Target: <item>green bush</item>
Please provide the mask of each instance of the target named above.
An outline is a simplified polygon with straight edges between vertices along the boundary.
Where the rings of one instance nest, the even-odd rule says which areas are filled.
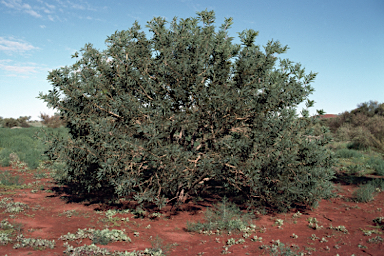
[[[356,165],[352,165],[348,166],[349,173],[352,174],[357,174],[361,171],[363,170],[364,166],[360,164],[354,164]]]
[[[232,26],[232,18],[225,19],[225,23],[215,32],[213,11],[203,11],[195,18],[182,19],[178,24],[176,18],[170,23],[170,29],[165,27],[166,21],[160,17],[152,19],[147,26],[154,36],[148,40],[136,21],[130,30],[116,32],[106,39],[107,50],[99,51],[89,44],[72,56],[78,60],[71,66],[51,71],[48,78],[54,88],[47,94],[40,93],[40,98],[56,109],[69,128],[70,138],[47,137],[51,146],[47,151],[52,160],[58,159],[66,164],[59,180],[84,193],[112,191],[114,196],[132,196],[140,203],[149,202],[161,207],[168,203],[181,203],[200,192],[208,183],[223,187],[229,193],[242,196],[254,204],[268,205],[284,211],[295,205],[315,206],[318,201],[331,195],[333,174],[331,153],[324,148],[331,138],[325,131],[317,138],[311,139],[316,118],[309,118],[308,109],[303,110],[301,119],[296,112],[297,105],[306,101],[308,108],[314,104],[307,98],[314,91],[310,85],[317,74],[312,73],[306,74],[300,64],[275,57],[287,50],[287,46],[282,47],[279,42],[270,41],[262,48],[254,43],[258,33],[253,30],[245,30],[239,34],[241,45],[233,44],[227,30]]]
[[[365,203],[373,200],[374,198],[374,193],[376,193],[376,188],[373,184],[369,183],[362,185],[353,193],[353,198],[358,202],[363,202]]]
[[[195,232],[198,231],[214,231],[218,230],[221,231],[225,230],[230,231],[242,231],[246,229],[251,223],[251,215],[243,213],[234,203],[230,203],[225,197],[222,202],[213,206],[212,209],[208,208],[205,213],[205,217],[203,222],[191,223],[187,221],[187,230]]]
[[[371,181],[369,183],[376,188],[377,188],[381,191],[384,191],[384,180],[381,178],[376,178],[378,179],[374,179]]]
[[[15,186],[22,185],[23,181],[22,180],[19,176],[12,176],[10,172],[9,171],[5,171],[0,173],[0,185],[10,186],[17,185]]]
[[[384,160],[381,158],[376,157],[372,157],[368,159],[367,164],[373,169],[374,169],[376,174],[382,176],[384,176]]]

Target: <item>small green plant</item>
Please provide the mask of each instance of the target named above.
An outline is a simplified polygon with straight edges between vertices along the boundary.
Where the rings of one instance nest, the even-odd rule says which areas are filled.
[[[137,208],[133,211],[132,210],[132,214],[136,215],[135,216],[135,218],[142,218],[146,217],[147,213],[147,211],[143,210],[143,209],[139,207]]]
[[[48,174],[42,171],[37,171],[35,172],[33,177],[36,179],[43,179],[48,177]]]
[[[11,238],[16,228],[14,225],[8,222],[8,219],[3,219],[0,223],[0,228],[3,230],[0,230],[0,245],[5,245],[9,243],[13,242],[13,239]]]
[[[262,237],[254,236],[255,237],[251,238],[251,241],[256,242],[262,242],[263,237],[262,239]]]
[[[157,255],[165,255],[171,250],[173,246],[177,246],[177,244],[164,244],[164,240],[162,239],[161,239],[157,234],[155,238],[151,240],[151,251],[157,253],[159,254]]]
[[[23,181],[22,180],[18,175],[14,176],[11,175],[10,171],[5,171],[0,173],[0,185],[9,186],[18,186],[22,185]]]
[[[373,243],[377,244],[379,243],[383,243],[383,241],[384,241],[382,237],[378,236],[376,236],[376,237],[368,239],[367,243],[368,242],[369,243]]]
[[[363,202],[365,203],[373,200],[374,198],[374,194],[377,192],[375,186],[370,183],[368,183],[361,186],[355,191],[354,190],[353,196],[354,200],[358,202]]]
[[[230,246],[237,244],[242,244],[246,241],[243,239],[242,238],[236,241],[236,239],[234,238],[229,238],[226,243],[229,247]]]
[[[11,239],[11,234],[2,232],[0,232],[0,245],[7,245],[8,243],[12,243],[13,241],[12,237]]]
[[[365,237],[366,236],[371,236],[373,234],[382,234],[383,232],[376,230],[371,230],[361,229]]]
[[[107,244],[111,242],[120,241],[126,241],[131,242],[131,239],[126,235],[124,234],[125,230],[121,230],[111,229],[113,230],[105,229],[101,230],[89,229],[78,229],[77,233],[76,234],[68,233],[67,235],[63,235],[58,239],[60,240],[67,241],[65,240],[73,241],[79,239],[88,238],[92,240],[94,244]]]
[[[19,213],[23,211],[28,208],[28,205],[25,204],[20,202],[13,202],[13,199],[11,198],[3,198],[0,202],[0,208],[6,209],[5,210],[5,212],[10,213]]]
[[[270,255],[273,256],[287,255],[292,256],[300,256],[304,255],[304,253],[297,251],[299,250],[298,246],[291,245],[286,245],[278,240],[274,241],[272,239],[273,243],[271,246],[267,246],[265,247]]]
[[[310,217],[306,220],[310,223],[309,224],[308,226],[313,229],[316,230],[323,228],[323,226],[320,226],[319,223],[316,218]]]
[[[68,210],[66,211],[62,212],[64,213],[60,213],[57,215],[62,216],[64,215],[68,218],[70,218],[74,215],[79,215],[79,212],[75,210]]]
[[[150,216],[149,214],[150,218],[154,219],[155,218],[160,218],[163,214],[159,212],[153,212],[155,213],[151,213]]]
[[[384,217],[378,217],[374,219],[373,218],[373,222],[379,225],[380,225],[384,224]]]
[[[201,222],[193,223],[187,222],[187,230],[191,232],[201,231],[226,230],[230,232],[233,231],[238,231],[243,232],[252,229],[252,227],[250,227],[251,219],[250,215],[244,213],[234,204],[229,202],[227,198],[223,198],[222,202],[213,206],[213,209],[207,209],[205,213],[205,221]]]
[[[281,219],[276,219],[275,221],[275,225],[277,225],[280,229],[283,224],[285,222]]]
[[[340,226],[334,227],[333,228],[332,223],[329,228],[330,229],[342,232],[345,234],[349,233],[348,232],[348,231],[345,226],[340,225]]]
[[[44,249],[48,248],[53,249],[55,246],[55,240],[38,239],[32,238],[23,238],[25,237],[21,234],[19,235],[18,235],[16,239],[17,243],[12,247],[15,249],[29,247],[35,248],[38,249]]]
[[[358,246],[358,248],[365,249],[369,248],[368,247],[359,243]]]
[[[144,249],[146,250],[141,251],[137,251],[129,252],[125,251],[121,252],[117,251],[111,252],[110,250],[96,246],[95,244],[88,245],[84,245],[79,247],[76,247],[72,246],[66,242],[62,245],[67,248],[64,252],[64,254],[73,256],[90,255],[101,255],[122,256],[144,256],[142,255],[151,256],[165,256],[165,254],[161,250],[156,250],[149,248]]]
[[[298,211],[292,215],[292,218],[298,218],[303,214],[299,211]]]
[[[28,164],[20,160],[19,156],[15,153],[11,153],[9,156],[10,161],[9,162],[12,168],[14,169],[23,170],[27,170],[28,168]]]
[[[376,178],[378,179],[374,179],[369,182],[369,184],[370,184],[375,187],[375,188],[380,190],[381,191],[379,192],[384,191],[384,179],[380,178]]]

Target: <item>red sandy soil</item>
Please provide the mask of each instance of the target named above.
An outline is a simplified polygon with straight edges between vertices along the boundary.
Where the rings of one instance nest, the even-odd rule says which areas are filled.
[[[6,197],[12,197],[15,202],[25,203],[30,207],[26,211],[15,214],[12,218],[0,208],[0,220],[7,218],[11,224],[21,223],[21,233],[27,238],[39,238],[57,241],[54,249],[39,250],[31,248],[25,248],[13,249],[13,244],[0,246],[0,255],[62,255],[65,248],[62,241],[57,238],[68,233],[75,233],[79,228],[112,229],[125,229],[125,233],[131,238],[133,242],[113,242],[107,245],[96,245],[101,247],[119,251],[126,251],[143,250],[152,246],[151,241],[157,236],[164,240],[163,245],[172,245],[167,255],[221,255],[223,247],[229,238],[242,239],[242,233],[227,235],[208,235],[186,232],[187,221],[194,221],[203,220],[206,207],[208,203],[198,203],[189,202],[182,206],[183,210],[175,211],[168,208],[162,211],[162,216],[152,220],[148,218],[134,218],[134,214],[116,214],[117,217],[129,217],[129,221],[116,222],[119,226],[113,226],[112,222],[102,222],[106,214],[97,214],[96,211],[111,209],[111,207],[101,204],[92,204],[85,202],[68,202],[68,197],[52,179],[40,179],[38,192],[32,193],[30,189],[5,190],[0,188],[0,200]],[[338,192],[339,196],[333,199],[321,201],[318,209],[302,211],[302,215],[296,219],[292,217],[297,210],[288,213],[257,215],[253,222],[256,226],[256,230],[249,237],[244,239],[245,243],[232,245],[228,250],[234,255],[270,255],[266,249],[260,249],[261,244],[272,246],[273,240],[279,240],[285,244],[296,244],[304,255],[377,255],[384,255],[383,243],[368,243],[368,239],[376,237],[381,233],[365,237],[361,229],[383,231],[375,227],[372,220],[378,217],[384,216],[383,208],[384,193],[379,193],[374,200],[368,203],[357,203],[350,200],[356,187],[351,185],[341,185]],[[12,174],[21,176],[25,183],[36,181],[31,173],[12,170]],[[308,217],[316,218],[322,228],[315,230],[308,226]],[[93,243],[89,238],[68,243],[74,246],[80,246]],[[334,227],[342,225],[348,230],[348,234],[335,230],[329,229],[330,224]],[[285,223],[279,228],[275,223],[275,219],[282,219]],[[76,209],[76,213],[69,217],[63,212]],[[254,242],[250,240],[255,236],[262,237],[262,242]],[[0,172],[11,169],[1,167]],[[292,238],[293,232],[299,238]],[[56,192],[46,192],[56,188]],[[139,232],[139,236],[135,236],[133,232]],[[319,239],[312,240],[312,235]],[[322,237],[328,241],[321,242]]]

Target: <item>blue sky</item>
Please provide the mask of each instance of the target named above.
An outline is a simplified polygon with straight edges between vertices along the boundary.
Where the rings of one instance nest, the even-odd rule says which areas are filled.
[[[104,0],[0,0],[0,116],[4,118],[9,117],[32,116],[32,120],[38,120],[40,112],[53,114],[54,110],[48,109],[43,101],[36,98],[40,92],[48,92],[52,87],[46,79],[49,71],[75,62],[71,55],[82,48],[86,43],[91,43],[100,50],[105,49],[104,40],[117,30],[127,30],[137,20],[147,35],[151,36],[145,27],[146,23],[154,17],[162,16],[169,22],[175,15],[179,18],[196,17],[196,13],[206,9],[215,11],[217,28],[224,22],[224,17],[233,17],[234,23],[228,33],[235,38],[233,43],[240,43],[237,33],[247,29],[253,29],[260,32],[255,43],[263,46],[271,39],[277,40],[290,48],[287,53],[280,56],[295,62],[300,62],[307,72],[311,71],[319,73],[313,85],[315,91],[310,98],[317,103],[310,113],[315,114],[315,109],[324,109],[326,113],[336,114],[355,109],[357,104],[372,100],[384,102],[384,0],[296,0],[292,1],[264,0],[211,1],[207,0],[150,0],[132,1]]]

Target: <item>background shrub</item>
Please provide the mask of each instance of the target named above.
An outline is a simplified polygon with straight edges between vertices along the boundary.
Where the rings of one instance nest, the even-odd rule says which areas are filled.
[[[6,118],[1,120],[2,127],[9,128],[15,127],[17,126],[25,128],[30,127],[30,126],[28,123],[31,117],[29,116],[22,116],[17,119],[11,118]]]
[[[62,127],[66,125],[66,122],[59,116],[61,115],[56,114],[52,116],[49,116],[51,115],[41,113],[40,116],[41,120],[42,118],[42,123],[47,127],[53,128],[57,128]]]
[[[3,127],[10,128],[14,127],[19,125],[18,121],[16,119],[10,118],[5,118],[2,123],[3,125]]]
[[[352,141],[351,147],[358,149],[365,149],[372,148],[384,153],[384,103],[379,104],[376,100],[368,102],[359,104],[357,108],[349,112],[347,111],[334,118],[322,120],[322,123],[328,126],[334,135],[337,141]]]
[[[336,130],[335,135],[335,139],[338,141],[350,141],[351,139],[352,131],[353,127],[350,124],[346,123],[348,124],[344,124]]]

